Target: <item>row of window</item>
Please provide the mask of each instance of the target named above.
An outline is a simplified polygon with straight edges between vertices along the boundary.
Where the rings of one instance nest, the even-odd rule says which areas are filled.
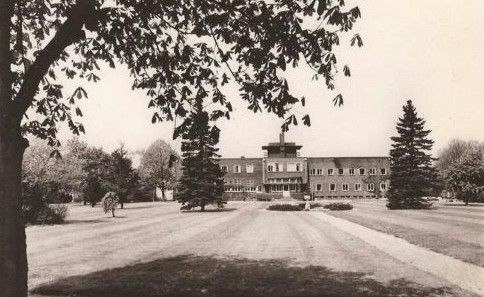
[[[224,179],[224,183],[226,184],[233,185],[244,185],[248,187],[252,187],[255,185],[255,181],[253,180],[245,180],[245,182],[244,184],[244,180],[238,179]]]
[[[327,175],[351,175],[349,176],[358,175],[366,175],[366,168],[360,168],[357,169],[353,168],[336,168],[329,168],[325,171]],[[273,162],[267,164],[267,172],[283,172],[284,170],[282,163]],[[293,162],[295,163],[287,163],[287,172],[303,172],[303,163]],[[308,171],[310,175],[323,175],[323,168],[312,168]],[[235,173],[242,173],[243,166],[237,164],[233,165],[232,172]],[[254,165],[245,165],[245,173],[254,173]],[[377,168],[368,168],[368,175],[377,175]],[[381,175],[387,175],[387,168],[380,168],[379,173]],[[222,165],[221,168],[223,172],[228,173],[228,165]]]
[[[258,186],[225,186],[225,191],[228,192],[261,192],[262,188],[260,185]]]
[[[362,189],[362,184],[360,183],[355,183],[353,187],[354,192],[355,191],[361,191]],[[319,192],[322,191],[322,184],[314,184],[316,185],[312,185],[312,189]],[[330,183],[328,189],[331,192],[337,191],[337,185],[333,183]],[[342,183],[344,184],[341,184],[341,190],[344,191],[349,191],[350,189],[350,185],[346,183]],[[367,186],[367,191],[374,191],[376,186],[372,183],[368,183]],[[379,184],[381,192],[382,191],[386,191],[387,189],[387,184],[383,182]]]
[[[242,173],[242,166],[240,165],[233,165],[233,173]],[[254,165],[246,165],[245,168],[245,172],[248,173],[254,173]],[[228,171],[228,166],[224,165],[222,165],[221,168],[224,173],[227,173]]]
[[[326,172],[327,172],[327,175],[335,175],[336,172],[338,176],[339,175],[350,175],[350,176],[358,174],[359,175],[366,175],[366,169],[364,168],[357,168],[359,169],[351,168],[346,168],[348,169],[342,168],[335,169],[333,168],[328,168]],[[311,176],[312,175],[323,175],[323,169],[319,168],[311,168],[309,172]],[[377,168],[369,168],[368,170],[368,174],[371,175],[376,175],[377,173]],[[385,168],[380,168],[380,172],[379,170],[380,175],[387,175],[387,169]]]
[[[287,163],[286,171],[289,172],[300,172],[304,171],[303,166],[303,164],[299,162],[289,162],[291,163]],[[268,162],[267,165],[267,171],[270,172],[284,172],[283,163],[272,162]]]

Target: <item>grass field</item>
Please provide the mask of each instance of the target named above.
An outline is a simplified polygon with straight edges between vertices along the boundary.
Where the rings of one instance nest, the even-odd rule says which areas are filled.
[[[180,212],[177,203],[150,203],[128,204],[125,209],[117,211],[117,218],[109,218],[99,207],[71,206],[67,224],[52,226],[35,226],[27,228],[30,288],[35,295],[70,296],[263,296],[476,296],[440,278],[399,261],[371,245],[332,226],[319,217],[317,211],[305,212],[284,212],[266,211],[267,203],[255,202],[229,203],[224,212]],[[469,231],[478,232],[470,225],[481,224],[482,212],[476,208],[459,210],[462,215],[453,214],[463,222],[468,219]],[[362,213],[384,211],[378,204],[367,207],[358,204],[353,211],[332,213],[338,216],[363,217]],[[454,228],[456,219],[442,220],[428,225],[442,224],[441,229]],[[461,238],[456,234],[455,240],[470,242],[472,235],[466,233]],[[378,215],[393,220],[393,214]],[[480,245],[481,235],[474,243]],[[442,214],[453,210],[441,209]],[[411,221],[419,219],[410,216]]]

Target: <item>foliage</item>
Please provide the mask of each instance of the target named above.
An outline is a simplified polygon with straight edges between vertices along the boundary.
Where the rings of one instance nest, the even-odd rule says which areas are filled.
[[[101,201],[102,206],[105,213],[111,212],[113,217],[115,217],[115,210],[117,205],[120,201],[119,195],[114,192],[109,192],[105,194]]]
[[[74,1],[16,1],[12,8],[13,24],[11,28],[12,70],[15,79],[12,97],[23,114],[28,107],[35,111],[36,117],[25,120],[23,131],[48,140],[56,146],[57,123],[66,122],[74,134],[84,133],[84,126],[75,119],[82,116],[82,111],[75,106],[77,101],[88,97],[81,85],[71,94],[65,94],[64,86],[58,83],[63,77],[98,82],[101,60],[113,67],[119,62],[127,65],[134,79],[133,87],[146,90],[150,101],[149,106],[158,108],[153,117],[153,122],[185,116],[196,99],[211,97],[221,107],[210,114],[212,118],[228,117],[233,107],[223,93],[222,86],[232,81],[240,86],[242,98],[253,112],[265,110],[285,119],[285,128],[298,122],[296,115],[290,113],[290,107],[298,103],[304,106],[304,98],[292,95],[282,73],[290,67],[296,67],[303,61],[314,73],[314,77],[323,79],[327,88],[334,89],[334,79],[338,71],[350,77],[348,64],[339,69],[335,50],[345,33],[351,31],[355,22],[361,15],[358,7],[346,8],[344,1],[277,0],[270,3],[263,1],[173,1],[161,3],[151,0],[145,1],[119,0],[113,5],[102,5],[96,0]],[[351,45],[363,46],[363,42],[358,33],[350,41]],[[343,97],[339,95],[334,98],[335,105],[342,105]],[[184,121],[177,132],[181,134],[189,122]],[[303,115],[302,120],[306,125],[310,124],[309,115]],[[35,92],[40,82],[41,88],[36,96]]]
[[[190,209],[194,207],[201,207],[202,212],[207,204],[215,204],[221,208],[226,202],[221,198],[224,191],[223,173],[215,158],[219,157],[218,153],[218,148],[215,147],[219,139],[219,130],[215,127],[210,127],[209,114],[203,110],[202,101],[199,101],[190,115],[191,125],[187,132],[183,134],[183,139],[181,148],[183,157],[182,164],[182,175],[180,179],[177,200],[183,205],[183,209]]]
[[[257,201],[270,201],[272,200],[274,196],[269,193],[256,193],[256,197]]]
[[[353,209],[353,206],[351,204],[347,203],[340,202],[336,202],[334,203],[330,203],[323,206],[323,208],[328,209],[333,211],[342,210],[349,210]]]
[[[117,193],[122,208],[124,207],[124,203],[129,195],[133,192],[133,189],[137,183],[138,176],[132,167],[132,160],[128,157],[128,153],[123,144],[111,153],[107,166],[106,179],[106,188],[113,192]]]
[[[439,158],[436,165],[440,177],[443,181],[445,188],[448,192],[453,193],[454,198],[463,200],[467,203],[473,201],[477,201],[484,198],[480,188],[484,182],[484,178],[480,177],[480,171],[483,165],[482,157],[480,155],[484,154],[484,142],[472,141],[466,141],[453,139],[446,148],[439,153]]]
[[[88,201],[93,207],[100,201],[103,196],[109,189],[107,185],[109,165],[110,165],[110,155],[106,153],[100,148],[93,148],[89,147],[80,155],[83,160],[83,164],[84,178],[81,183],[81,190],[84,197],[84,201]]]
[[[424,130],[425,121],[417,115],[416,110],[411,100],[408,100],[406,105],[402,107],[404,112],[403,118],[399,118],[397,125],[398,136],[390,138],[393,142],[390,152],[391,161],[390,186],[387,193],[388,199],[387,207],[391,209],[409,209],[427,208],[431,205],[422,198],[431,194],[436,182],[436,172],[432,164],[433,159],[428,152],[432,149],[433,141],[428,138],[430,130]]]
[[[177,174],[181,173],[178,161],[180,158],[176,152],[171,147],[168,143],[160,139],[152,143],[143,154],[139,168],[140,175],[147,184],[154,188],[159,187],[162,193],[162,199],[165,200],[165,189],[170,188],[174,188],[178,179]]]
[[[43,201],[41,197],[41,191],[39,194],[39,189],[35,187],[30,188],[25,185],[23,195],[22,211],[25,224],[31,224],[35,225],[42,224],[58,224],[63,222],[66,215],[67,215],[68,209],[66,205],[60,204],[50,205]]]
[[[304,205],[286,204],[271,204],[267,209],[267,210],[276,211],[301,211],[304,209]]]
[[[321,203],[317,202],[310,202],[310,207],[311,209],[314,208],[322,207],[323,205]],[[299,203],[298,206],[302,208],[304,208],[306,204],[305,202],[303,203]]]
[[[445,171],[445,175],[448,186],[455,194],[456,198],[464,201],[466,205],[470,202],[475,201],[484,202],[484,149],[477,147],[470,149],[462,155]]]

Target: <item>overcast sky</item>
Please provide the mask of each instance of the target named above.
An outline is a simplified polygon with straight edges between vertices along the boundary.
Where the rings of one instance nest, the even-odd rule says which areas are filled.
[[[413,100],[419,114],[427,120],[427,128],[432,130],[430,137],[435,141],[434,154],[454,138],[484,140],[484,19],[484,0],[455,1],[451,0],[373,0],[358,2],[363,16],[355,30],[362,35],[365,47],[345,49],[338,53],[342,64],[350,64],[352,77],[337,82],[335,93],[325,90],[323,81],[311,81],[312,73],[304,67],[286,74],[290,84],[296,94],[304,95],[307,99],[307,110],[311,113],[312,127],[293,127],[286,135],[286,139],[303,145],[302,153],[306,156],[370,156],[387,155],[390,148],[390,137],[395,134],[395,123],[402,112],[401,108],[407,99]],[[90,144],[111,151],[123,141],[131,151],[146,148],[150,143],[159,138],[172,142],[173,123],[151,125],[151,111],[147,109],[147,100],[143,92],[130,90],[131,82],[127,70],[122,68],[112,69],[102,70],[100,83],[86,86],[90,98],[81,103],[86,134],[82,138]],[[236,88],[230,93],[235,106],[231,121],[220,121],[219,126],[222,130],[220,145],[221,154],[226,157],[257,157],[262,155],[261,146],[270,141],[277,141],[281,123],[275,116],[267,114],[254,114],[246,110],[246,105],[237,97]],[[345,105],[339,108],[333,106],[331,100],[339,91],[344,95]],[[66,140],[71,135],[63,130],[60,138]],[[172,144],[179,151],[179,141]]]

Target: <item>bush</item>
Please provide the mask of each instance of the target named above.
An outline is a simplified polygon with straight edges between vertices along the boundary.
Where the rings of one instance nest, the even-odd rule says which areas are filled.
[[[304,205],[301,207],[300,205],[288,204],[273,204],[268,207],[267,210],[276,211],[301,211],[304,209]]]
[[[25,208],[23,209],[25,222],[27,224],[37,225],[50,224],[59,224],[63,222],[68,212],[68,209],[66,205],[60,204],[50,206],[46,204],[41,205],[31,209]]]
[[[257,193],[256,196],[257,201],[270,201],[272,200],[274,196],[268,193]]]
[[[325,209],[334,210],[350,210],[354,207],[350,204],[348,203],[336,202],[338,203],[333,203],[327,204],[323,206]]]
[[[319,207],[323,207],[323,205],[322,204],[318,202],[315,202],[311,203],[310,201],[310,207],[311,209]],[[304,208],[306,203],[305,202],[303,203],[299,203],[298,206],[302,208]]]

